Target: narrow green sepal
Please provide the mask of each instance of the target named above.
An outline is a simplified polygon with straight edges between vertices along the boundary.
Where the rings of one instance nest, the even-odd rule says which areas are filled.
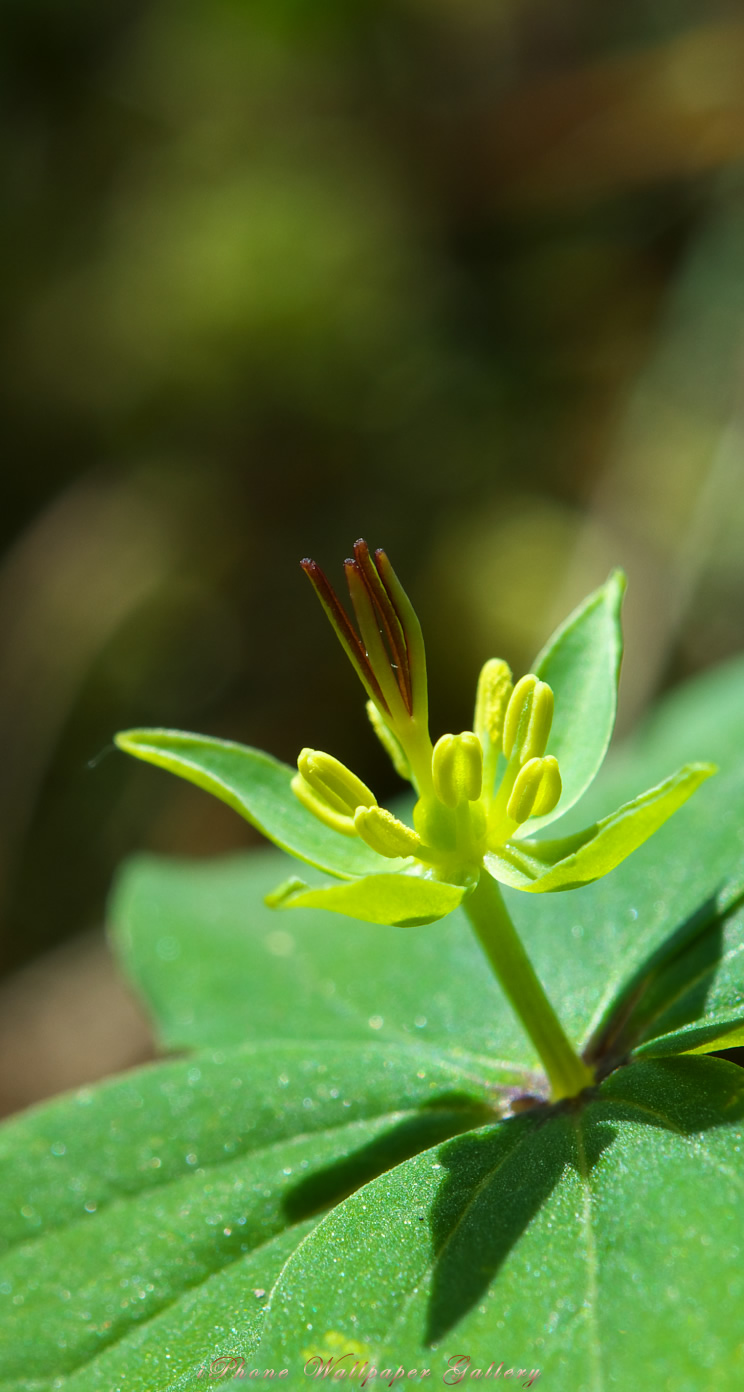
[[[375,563],[387,593],[395,608],[405,636],[412,691],[412,716],[422,730],[426,730],[428,725],[428,697],[424,640],[420,622],[414,608],[383,549],[379,548],[375,552]]]
[[[265,900],[271,907],[288,908],[302,907],[319,908],[341,913],[361,921],[396,926],[417,926],[434,922],[452,912],[473,887],[472,883],[457,885],[413,874],[375,874],[350,883],[313,888],[294,878],[283,883]]]
[[[654,833],[691,795],[703,781],[716,772],[716,765],[699,763],[685,766],[660,784],[648,790],[597,823],[574,835],[556,840],[512,840],[486,854],[485,863],[491,874],[502,883],[529,892],[551,892],[581,887],[610,872]]]
[[[341,836],[314,816],[296,797],[291,786],[297,771],[261,751],[233,742],[186,732],[162,729],[136,729],[116,734],[115,743],[126,753],[177,775],[219,798],[283,850],[312,865],[342,879],[352,879],[381,869],[390,872],[391,862],[379,855],[357,837]]]
[[[562,815],[577,802],[594,778],[604,759],[615,723],[618,681],[623,648],[620,610],[627,581],[622,571],[614,570],[604,584],[586,598],[558,628],[535,659],[534,673],[552,688],[555,698],[555,713],[547,750],[559,761],[563,785],[560,801],[553,810],[531,824],[530,831],[547,825]]]

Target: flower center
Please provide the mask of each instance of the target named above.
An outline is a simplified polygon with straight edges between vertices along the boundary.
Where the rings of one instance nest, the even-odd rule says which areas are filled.
[[[369,696],[368,711],[373,726],[399,773],[412,782],[418,793],[413,830],[378,805],[373,794],[358,778],[330,755],[303,749],[292,788],[301,802],[321,820],[344,835],[359,836],[377,852],[389,858],[415,858],[427,865],[479,867],[487,850],[503,846],[528,819],[552,812],[562,792],[558,760],[545,754],[553,717],[553,692],[532,673],[513,686],[509,665],[496,658],[486,663],[479,679],[474,731],[443,735],[433,748],[429,737],[425,650],[419,621],[383,550],[373,553],[361,539],[344,566],[357,629],[352,623],[321,568],[311,559],[301,563]]]

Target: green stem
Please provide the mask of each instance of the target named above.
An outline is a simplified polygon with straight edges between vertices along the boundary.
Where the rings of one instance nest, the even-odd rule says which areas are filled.
[[[545,1068],[551,1087],[551,1099],[555,1101],[575,1095],[594,1082],[594,1076],[572,1047],[540,983],[507,910],[496,881],[484,868],[476,888],[462,903],[497,978],[533,1044]]]

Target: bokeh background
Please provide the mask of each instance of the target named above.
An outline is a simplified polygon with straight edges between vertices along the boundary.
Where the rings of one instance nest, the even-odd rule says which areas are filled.
[[[333,750],[386,797],[395,781],[366,725],[355,680],[296,562],[309,552],[335,577],[358,534],[386,547],[421,613],[429,644],[434,732],[468,726],[473,680],[484,658],[498,652],[523,671],[553,625],[618,562],[630,573],[621,721],[627,729],[657,692],[744,645],[744,6],[726,0],[297,0],[5,0],[0,9],[3,346],[0,404],[5,423],[0,528],[0,1110],[149,1056],[147,1025],[117,980],[101,935],[106,892],[118,861],[135,849],[204,856],[251,844],[251,830],[207,796],[111,751],[112,731],[141,723],[185,726],[258,744],[292,763],[303,743]]]

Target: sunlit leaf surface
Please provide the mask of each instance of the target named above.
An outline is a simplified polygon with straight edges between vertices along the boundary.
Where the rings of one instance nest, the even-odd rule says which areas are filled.
[[[278,851],[192,865],[143,857],[125,872],[114,902],[115,940],[166,1046],[198,1050],[56,1101],[7,1123],[0,1133],[2,1234],[0,1392],[174,1392],[205,1385],[207,1373],[287,1371],[285,1386],[305,1386],[307,1360],[369,1359],[380,1371],[429,1367],[438,1381],[452,1358],[469,1358],[466,1372],[492,1367],[564,1392],[632,1388],[640,1367],[650,1384],[706,1392],[742,1377],[740,1312],[744,1294],[737,1216],[742,1200],[744,1072],[718,1059],[681,1054],[739,1040],[744,1030],[743,769],[742,670],[736,668],[673,701],[655,736],[643,735],[592,796],[590,818],[697,752],[723,768],[658,834],[611,875],[577,894],[509,897],[510,906],[572,1037],[585,1044],[604,1081],[577,1102],[549,1108],[536,1064],[459,911],[431,927],[377,927],[311,908],[282,916],[262,903],[288,864]]]
[[[742,1365],[741,1327],[735,1316],[744,1288],[737,1229],[731,1222],[744,1197],[741,1167],[744,1073],[722,1061],[685,1059],[636,1065],[610,1079],[583,1111],[521,1117],[447,1143],[386,1174],[327,1216],[285,1267],[274,1296],[261,1350],[265,1358],[297,1361],[316,1344],[327,1356],[337,1351],[325,1330],[360,1343],[375,1366],[430,1367],[436,1383],[460,1356],[467,1370],[503,1363],[521,1386],[538,1369],[541,1385],[580,1392],[633,1387],[640,1367],[648,1381],[689,1392]],[[315,1340],[304,1333],[318,1307],[324,1315]]]

